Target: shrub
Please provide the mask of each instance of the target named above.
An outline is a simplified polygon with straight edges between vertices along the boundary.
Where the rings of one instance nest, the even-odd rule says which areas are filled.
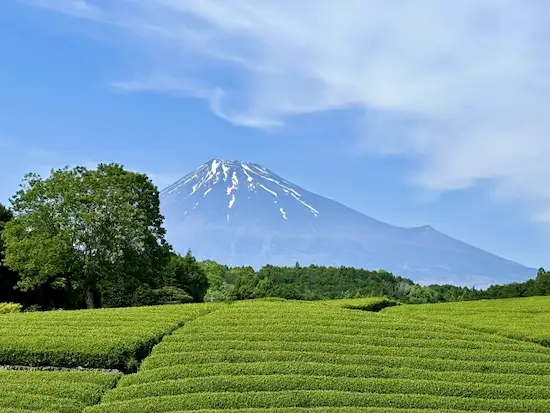
[[[14,303],[0,303],[0,314],[16,313],[21,311],[22,307],[20,304]]]
[[[153,296],[152,289],[148,284],[142,284],[136,289],[132,295],[132,306],[149,306],[155,304],[155,297]]]
[[[152,290],[152,296],[154,300],[154,304],[158,305],[171,304],[180,304],[189,303],[193,302],[193,298],[184,290],[179,288],[173,287],[164,287],[160,289]]]

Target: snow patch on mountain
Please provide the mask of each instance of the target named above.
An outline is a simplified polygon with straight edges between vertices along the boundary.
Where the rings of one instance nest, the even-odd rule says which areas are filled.
[[[285,197],[285,203],[291,202],[308,212],[315,218],[320,215],[319,209],[314,206],[301,195],[299,188],[271,171],[257,164],[239,161],[231,161],[219,159],[214,159],[202,165],[159,193],[162,199],[170,195],[178,195],[180,201],[195,196],[200,190],[201,198],[207,198],[215,193],[215,188],[223,187],[227,199],[225,204],[230,211],[243,198],[250,200],[251,193],[256,193],[260,191],[273,198],[273,204],[279,204],[281,197]],[[291,208],[277,207],[280,213],[279,218],[286,220],[290,219],[288,215],[295,207]],[[230,215],[229,211],[226,215],[226,221],[230,222]],[[194,210],[198,205],[198,201],[193,208]],[[187,219],[189,211],[185,211]]]

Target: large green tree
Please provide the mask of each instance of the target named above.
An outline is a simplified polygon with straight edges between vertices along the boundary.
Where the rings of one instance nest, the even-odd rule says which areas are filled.
[[[158,189],[146,175],[128,171],[118,164],[101,164],[94,170],[80,167],[52,170],[51,175],[45,179],[36,174],[26,174],[20,189],[11,200],[14,218],[6,224],[3,233],[5,248],[5,264],[22,276],[18,286],[24,291],[46,282],[61,288],[70,288],[81,293],[88,308],[97,307],[103,294],[103,304],[109,306],[128,305],[131,290],[146,281],[154,280],[166,263],[171,249],[164,239],[163,217],[160,213]]]

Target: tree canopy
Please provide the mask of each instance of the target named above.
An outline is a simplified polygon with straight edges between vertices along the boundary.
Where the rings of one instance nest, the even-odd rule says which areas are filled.
[[[49,282],[57,288],[69,288],[82,292],[85,296],[87,308],[97,307],[103,291],[107,297],[114,288],[131,289],[161,270],[169,256],[170,248],[164,238],[163,218],[160,213],[158,189],[146,175],[128,171],[118,164],[100,164],[94,171],[84,167],[66,168],[52,171],[51,176],[45,179],[36,174],[26,175],[20,189],[11,200],[14,218],[6,223],[2,236],[5,246],[5,264],[20,275],[19,287],[24,291]]]

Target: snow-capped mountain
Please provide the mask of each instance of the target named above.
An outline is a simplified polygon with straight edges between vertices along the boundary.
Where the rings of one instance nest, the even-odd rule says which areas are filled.
[[[457,284],[483,287],[489,284],[524,280],[537,274],[535,270],[486,252],[447,236],[428,226],[413,228],[397,227],[369,217],[334,201],[304,190],[261,165],[246,162],[212,159],[160,192],[162,211],[166,218],[167,238],[178,252],[185,252],[189,247],[199,259],[210,258],[231,266],[246,265],[257,267],[267,264],[279,265],[310,264],[361,267],[371,269],[382,268],[420,283]]]
[[[161,198],[168,202],[184,202],[186,207],[182,210],[184,222],[204,214],[204,207],[213,207],[220,211],[223,209],[224,214],[214,214],[212,222],[224,221],[231,223],[245,224],[260,219],[271,218],[270,224],[281,225],[275,220],[309,220],[313,228],[320,211],[308,203],[307,195],[303,196],[300,188],[259,165],[235,161],[224,161],[216,159],[200,166],[194,171],[162,191]],[[253,208],[261,208],[255,212]]]

